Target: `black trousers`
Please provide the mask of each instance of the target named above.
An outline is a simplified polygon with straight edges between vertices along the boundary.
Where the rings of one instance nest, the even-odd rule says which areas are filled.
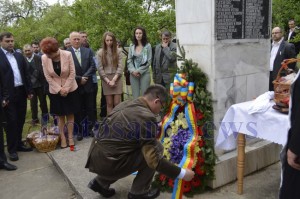
[[[4,120],[3,115],[3,111],[1,107],[0,108],[0,164],[2,164],[7,161],[6,156],[4,150],[4,144],[3,129],[3,124],[4,126],[3,122],[4,122],[3,118]]]
[[[100,117],[106,117],[107,113],[107,109],[106,100],[105,96],[103,92],[103,88],[101,85],[101,95],[100,110],[101,108],[100,113]]]
[[[80,105],[80,107],[79,112],[75,113],[75,126],[74,131],[78,133],[83,136],[87,136],[88,134],[92,129],[94,125],[96,118],[95,120],[94,107],[95,107],[94,102],[94,93],[92,92],[88,93],[85,93],[79,94],[78,102]]]
[[[97,118],[97,99],[98,87],[98,83],[94,83],[94,92],[93,93],[94,97],[93,95],[94,99],[94,103],[93,101],[94,108],[94,112],[95,116],[94,114],[95,119],[94,124],[96,122]]]
[[[274,86],[272,82],[273,82],[273,71],[270,71],[269,82],[269,91],[274,91]]]
[[[110,185],[117,181],[117,180],[125,177],[132,174],[134,172],[138,171],[138,172],[132,183],[130,192],[134,194],[143,194],[147,193],[150,188],[155,172],[155,170],[151,169],[148,165],[145,159],[143,154],[140,150],[136,150],[136,151],[132,153],[127,156],[126,162],[120,163],[119,168],[111,168],[113,172],[114,171],[115,171],[114,175],[107,175],[106,173],[100,174],[98,174],[95,178],[98,183],[103,187],[107,189],[111,186]],[[162,154],[163,152],[163,148],[160,144],[159,147],[159,153]]]
[[[3,108],[5,117],[7,124],[6,132],[7,138],[7,148],[9,153],[13,153],[17,152],[17,147],[22,144],[22,133],[26,115],[27,103],[27,95],[24,86],[14,87],[14,94],[10,99],[8,105]]]
[[[30,103],[32,114],[32,118],[33,120],[38,119],[38,101],[39,99],[40,107],[40,108],[42,112],[42,116],[48,113],[48,109],[47,105],[46,96],[42,87],[37,87],[39,88],[33,88],[34,94],[32,100],[31,98]]]
[[[287,157],[286,152],[287,154],[287,148],[285,147],[281,153],[282,173],[281,185],[279,195],[279,199],[299,199],[300,197],[300,171],[293,168],[287,163]]]

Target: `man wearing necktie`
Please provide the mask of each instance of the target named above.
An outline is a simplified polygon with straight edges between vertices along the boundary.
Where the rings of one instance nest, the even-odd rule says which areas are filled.
[[[77,140],[82,140],[83,136],[88,134],[92,129],[93,125],[91,121],[95,121],[94,117],[95,117],[93,108],[94,108],[93,102],[94,104],[93,96],[94,88],[92,78],[92,76],[95,70],[95,63],[93,57],[93,52],[89,48],[81,47],[81,37],[79,32],[72,32],[69,37],[71,43],[71,47],[66,50],[70,51],[72,54],[75,66],[76,76],[75,78],[78,85],[79,92],[80,96],[78,100],[78,104],[79,102],[81,106],[79,113],[75,113],[75,126],[74,131],[77,132]]]

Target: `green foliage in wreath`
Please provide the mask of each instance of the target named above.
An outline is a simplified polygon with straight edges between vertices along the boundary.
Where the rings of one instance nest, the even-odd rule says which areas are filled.
[[[185,55],[185,51],[183,47],[180,47],[178,40],[177,42],[178,48],[180,55],[177,55],[179,61],[182,61],[177,73],[182,73],[186,74],[186,80],[189,82],[194,82],[195,84],[193,101],[195,106],[197,118],[197,126],[199,127],[202,134],[202,140],[203,142],[201,148],[201,161],[203,161],[201,168],[196,172],[197,168],[194,168],[195,172],[201,175],[197,175],[198,182],[193,182],[190,184],[197,183],[199,186],[193,186],[189,191],[183,192],[187,197],[191,197],[195,194],[205,191],[209,182],[214,179],[214,169],[216,158],[214,150],[214,135],[213,114],[212,97],[211,93],[207,90],[208,78],[206,74],[199,68],[197,63],[196,63],[191,59],[186,59]],[[161,174],[157,174],[154,179],[153,186],[158,187],[163,191],[173,192],[173,185],[174,181]],[[167,110],[165,108],[164,113],[166,114]],[[168,106],[171,102],[170,99]]]

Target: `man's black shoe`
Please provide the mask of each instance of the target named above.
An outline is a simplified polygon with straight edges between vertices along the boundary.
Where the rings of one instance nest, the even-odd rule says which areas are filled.
[[[24,152],[29,152],[34,150],[30,147],[28,147],[23,144],[17,147],[17,151]]]
[[[7,162],[2,163],[4,164],[0,164],[0,169],[4,169],[8,171],[16,170],[18,168],[16,166],[11,164]]]
[[[90,137],[94,137],[94,133],[92,129],[90,132],[89,130],[89,135]]]
[[[81,135],[77,135],[77,141],[79,141],[83,140],[83,136]]]
[[[13,161],[18,161],[19,159],[18,154],[16,153],[9,153],[9,155],[8,155],[10,160]]]
[[[94,191],[99,193],[100,194],[104,197],[108,198],[113,196],[114,194],[115,196],[116,191],[115,193],[115,189],[111,188],[107,189],[104,188],[94,179],[90,181],[88,185],[89,188]]]
[[[128,195],[128,199],[152,199],[157,198],[160,194],[160,190],[156,188],[154,189],[150,189],[147,193],[143,194],[133,194],[129,192]]]

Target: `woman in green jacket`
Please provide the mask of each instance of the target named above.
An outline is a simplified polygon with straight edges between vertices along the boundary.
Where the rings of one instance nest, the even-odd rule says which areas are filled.
[[[148,43],[145,29],[142,27],[136,27],[134,30],[133,39],[133,43],[130,47],[129,50],[128,59],[127,64],[128,62],[128,69],[130,73],[130,79],[132,90],[133,98],[135,99],[142,95],[150,85],[150,70],[149,70],[151,62],[152,56],[152,51],[150,43]]]

